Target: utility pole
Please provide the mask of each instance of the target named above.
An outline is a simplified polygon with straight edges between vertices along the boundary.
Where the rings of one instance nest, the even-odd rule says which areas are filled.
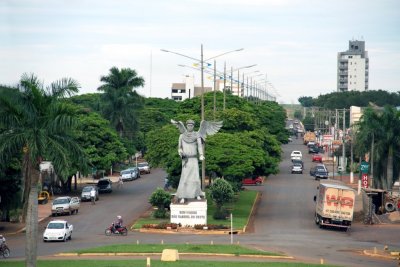
[[[225,110],[226,102],[226,95],[225,97],[226,91],[226,60],[224,63],[224,81],[223,96],[223,110]]]
[[[216,61],[214,58],[214,94],[213,98],[214,96],[213,102],[214,100],[213,107],[213,118],[215,122],[216,108],[216,89],[217,85],[216,76]]]
[[[345,124],[345,116],[346,110],[344,107],[343,112],[343,127],[342,131],[343,129],[342,136],[342,165],[341,163],[342,168],[342,172],[346,170],[345,161],[345,135],[346,131]]]
[[[201,121],[205,121],[204,110],[204,69],[203,50],[203,46],[201,43],[201,93],[202,91],[201,98]],[[205,160],[202,160],[201,181],[201,188],[204,193],[205,190],[205,171],[206,167],[205,164]],[[205,143],[204,143],[202,148],[203,150],[203,154],[205,157]]]

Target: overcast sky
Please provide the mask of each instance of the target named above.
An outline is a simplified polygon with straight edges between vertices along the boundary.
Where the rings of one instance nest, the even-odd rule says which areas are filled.
[[[15,85],[24,72],[35,73],[46,85],[63,77],[75,78],[81,85],[80,93],[97,92],[100,76],[108,74],[111,67],[135,69],[145,80],[145,87],[137,89],[139,93],[147,97],[170,97],[171,83],[182,82],[185,75],[194,75],[196,84],[200,84],[200,73],[190,68],[177,66],[181,64],[191,66],[195,61],[175,54],[163,52],[159,49],[167,49],[199,60],[202,43],[205,59],[239,48],[245,48],[240,52],[231,53],[217,58],[217,69],[223,71],[224,61],[228,69],[257,64],[257,66],[243,71],[247,73],[257,71],[266,75],[275,88],[271,93],[276,94],[278,103],[296,103],[300,96],[316,96],[336,91],[337,53],[348,49],[349,40],[365,40],[370,60],[370,89],[380,89],[396,92],[400,90],[400,0],[394,0],[247,0],[115,0],[111,1],[93,0],[0,0],[0,84]],[[206,85],[211,86],[211,81],[206,74]]]

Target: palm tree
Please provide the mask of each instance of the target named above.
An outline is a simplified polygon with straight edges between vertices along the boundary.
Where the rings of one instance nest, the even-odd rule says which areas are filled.
[[[394,107],[389,106],[385,106],[380,116],[381,123],[379,128],[381,133],[380,138],[376,141],[377,145],[376,146],[377,154],[382,156],[383,160],[381,161],[382,165],[382,172],[384,175],[382,178],[382,187],[385,189],[391,189],[393,182],[394,173],[393,170],[394,160],[398,161],[399,157],[398,152],[400,148],[400,119],[399,114]]]
[[[26,266],[36,266],[38,221],[38,186],[40,170],[39,166],[43,159],[49,160],[57,167],[60,172],[68,172],[70,157],[80,158],[83,154],[80,148],[72,138],[72,134],[75,127],[75,109],[61,100],[65,97],[77,92],[79,85],[75,80],[65,78],[55,82],[46,88],[34,74],[23,74],[17,88],[4,88],[0,92],[0,128],[7,129],[0,133],[0,161],[7,161],[9,156],[18,151],[22,158],[22,175],[24,179],[24,191],[23,195],[24,211],[23,220],[26,224]]]
[[[386,189],[391,188],[393,181],[394,174],[393,172],[394,168],[393,167],[394,161],[399,160],[400,155],[398,153],[400,146],[400,119],[399,112],[390,106],[385,106],[385,109],[374,109],[370,107],[365,110],[363,115],[359,124],[359,130],[357,134],[357,146],[360,151],[370,151],[371,173],[376,180],[374,180],[375,186]]]
[[[120,70],[116,67],[111,67],[109,75],[101,77],[100,81],[105,83],[97,89],[104,92],[102,96],[104,105],[103,110],[104,115],[112,124],[121,137],[138,129],[138,124],[136,111],[143,106],[143,101],[141,96],[139,96],[134,88],[141,86],[144,86],[144,78],[137,76],[136,71],[129,68],[123,68]]]

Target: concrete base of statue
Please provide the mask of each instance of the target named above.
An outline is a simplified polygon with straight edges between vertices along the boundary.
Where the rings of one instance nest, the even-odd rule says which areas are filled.
[[[202,199],[200,200],[187,200],[182,204],[180,203],[170,204],[170,211],[171,223],[181,224],[184,228],[186,226],[203,225],[207,225],[207,199]]]

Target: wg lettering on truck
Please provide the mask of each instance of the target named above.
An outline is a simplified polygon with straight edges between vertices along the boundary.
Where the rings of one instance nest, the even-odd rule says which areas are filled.
[[[353,209],[354,201],[351,197],[342,197],[334,195],[328,195],[327,193],[326,198],[326,202],[328,206],[331,206],[333,203],[333,206],[337,207],[340,203],[341,207],[349,206],[348,207]]]

